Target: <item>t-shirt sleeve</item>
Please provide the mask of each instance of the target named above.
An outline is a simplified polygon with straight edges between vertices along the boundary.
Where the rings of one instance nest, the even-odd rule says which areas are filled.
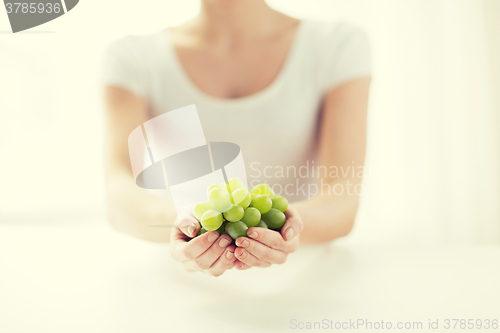
[[[320,86],[323,92],[327,92],[346,82],[363,77],[370,77],[372,72],[370,43],[366,34],[362,29],[347,23],[341,23],[327,35],[324,48],[326,48],[321,68],[319,68]]]
[[[105,51],[102,63],[101,76],[101,83],[104,85],[116,86],[128,90],[141,97],[146,97],[146,83],[144,79],[144,64],[138,52],[138,47],[134,46],[134,42],[133,37],[129,36],[116,41],[109,45]]]

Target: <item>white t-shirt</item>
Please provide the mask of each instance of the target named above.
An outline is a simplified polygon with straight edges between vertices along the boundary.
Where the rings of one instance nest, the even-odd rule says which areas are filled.
[[[207,141],[226,141],[236,143],[241,147],[246,167],[249,186],[264,182],[271,184],[276,193],[286,196],[291,202],[314,196],[317,169],[316,156],[321,102],[324,94],[347,81],[371,75],[370,49],[368,39],[361,29],[345,22],[329,22],[310,20],[302,20],[284,64],[275,80],[264,90],[246,97],[231,99],[216,98],[201,91],[189,78],[181,65],[171,41],[168,29],[144,36],[128,36],[112,43],[106,52],[103,70],[103,83],[124,88],[147,100],[151,106],[151,117],[188,105],[196,104]]]

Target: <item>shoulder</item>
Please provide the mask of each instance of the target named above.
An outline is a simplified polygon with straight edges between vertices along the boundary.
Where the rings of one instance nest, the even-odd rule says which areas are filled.
[[[346,21],[309,21],[307,30],[310,43],[309,57],[314,66],[315,79],[322,93],[330,90],[341,84],[353,79],[366,76],[371,76],[371,59],[370,44],[366,33],[362,28]]]
[[[121,58],[133,57],[134,58],[145,58],[161,45],[161,39],[166,32],[163,29],[162,31],[144,35],[128,35],[115,40],[109,44],[106,50],[106,54]]]
[[[154,64],[155,57],[158,57],[158,51],[161,44],[161,33],[156,33],[140,36],[134,35],[130,35],[116,40],[109,44],[104,54],[101,71],[102,84],[118,86],[126,89],[142,97],[146,97],[150,88],[149,83]]]
[[[309,20],[305,22],[309,27],[309,32],[310,36],[314,41],[316,45],[315,46],[321,49],[329,49],[337,47],[342,47],[342,45],[355,41],[360,41],[364,43],[368,43],[368,38],[366,32],[360,27],[350,22],[342,20],[337,21],[317,20]]]

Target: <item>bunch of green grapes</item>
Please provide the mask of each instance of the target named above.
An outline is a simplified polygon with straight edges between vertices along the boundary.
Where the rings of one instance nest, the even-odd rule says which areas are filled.
[[[278,230],[286,223],[286,217],[284,213],[288,206],[288,200],[281,196],[276,196],[268,184],[260,184],[256,186],[250,191],[240,179],[232,178],[227,183],[215,184],[210,185],[207,190],[208,198],[208,202],[201,202],[194,206],[193,213],[202,226],[198,234],[199,236],[208,231],[217,230],[219,234],[228,234],[234,239],[241,237],[247,236],[247,230],[252,227],[260,227],[269,229]]]

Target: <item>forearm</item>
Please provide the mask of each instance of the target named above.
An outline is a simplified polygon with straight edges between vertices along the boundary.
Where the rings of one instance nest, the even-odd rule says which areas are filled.
[[[115,229],[145,240],[159,242],[168,242],[170,238],[170,233],[176,217],[176,213],[173,203],[161,199],[144,189],[140,188],[135,184],[129,156],[128,137],[133,130],[149,119],[148,114],[149,105],[147,101],[125,89],[110,85],[105,87],[104,92],[106,111],[105,164],[108,217],[111,224]]]
[[[143,189],[136,186],[131,176],[124,174],[115,174],[113,175],[108,175],[106,183],[107,195],[108,218],[111,224],[116,230],[121,231],[138,238],[155,242],[169,242],[171,229],[176,217],[176,212],[172,203],[166,201]]]
[[[310,200],[300,202],[295,205],[303,221],[304,228],[300,236],[301,243],[315,243],[326,242],[347,235],[353,227],[359,201],[359,196],[352,192],[361,182],[362,177],[357,175],[364,172],[364,160],[366,148],[367,118],[368,99],[371,77],[364,77],[347,82],[335,88],[324,96],[321,118],[321,125],[319,139],[318,159],[319,164],[328,168],[335,166],[343,176],[339,178],[332,178],[325,176],[322,180],[332,185],[331,190],[339,184],[344,190],[342,195],[322,194]],[[350,171],[356,171],[356,175],[352,175]]]
[[[359,202],[359,198],[356,194],[349,195],[345,194],[340,196],[334,195],[319,195],[309,200],[305,200],[294,204],[300,215],[304,224],[304,228],[300,236],[300,240],[301,244],[309,244],[329,242],[334,239],[345,236],[350,232],[353,226]]]

